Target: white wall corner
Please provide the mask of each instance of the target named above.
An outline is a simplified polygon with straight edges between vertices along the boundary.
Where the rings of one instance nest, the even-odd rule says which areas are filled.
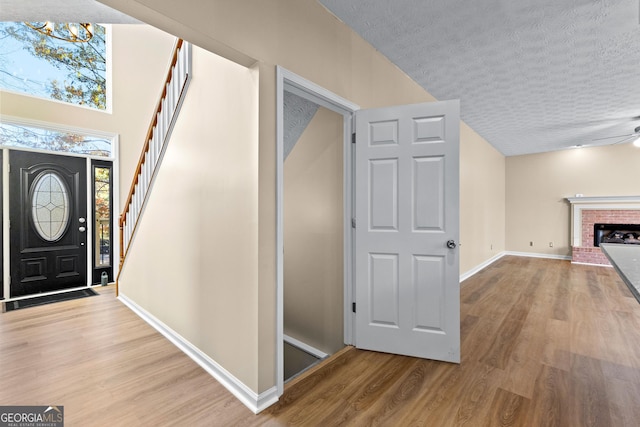
[[[121,292],[118,299],[148,324],[155,329],[176,346],[212,376],[255,414],[260,412],[278,401],[277,387],[275,386],[259,394],[252,390],[223,367],[183,337],[154,316],[138,305]]]

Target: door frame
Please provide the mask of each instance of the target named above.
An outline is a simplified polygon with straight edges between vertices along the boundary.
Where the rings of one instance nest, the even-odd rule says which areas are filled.
[[[353,217],[353,144],[351,143],[355,113],[361,107],[284,68],[277,66],[276,71],[276,262],[276,375],[277,395],[282,396],[284,389],[284,262],[284,229],[283,214],[284,182],[284,92],[287,91],[343,116],[343,198],[344,274],[344,344],[353,344],[353,315],[350,304],[353,300],[353,231],[351,221]]]
[[[119,134],[104,132],[69,126],[58,125],[46,122],[4,115],[0,115],[2,122],[46,129],[62,132],[69,132],[111,139],[111,157],[95,156],[73,153],[0,145],[0,149],[3,153],[2,158],[2,174],[0,181],[2,188],[2,213],[0,220],[4,239],[0,243],[3,247],[3,255],[2,284],[4,291],[4,301],[9,301],[33,297],[33,295],[13,298],[10,297],[10,285],[9,281],[10,269],[9,214],[10,205],[9,196],[9,151],[27,151],[37,153],[58,155],[70,157],[80,157],[86,159],[88,194],[87,207],[88,213],[93,219],[93,209],[90,192],[91,184],[91,159],[112,161],[113,187],[112,191],[113,205],[113,215],[119,215],[120,211],[119,143]],[[119,269],[119,263],[113,261],[119,259],[119,233],[114,233],[112,242],[114,251],[112,260],[115,278]],[[91,286],[93,265],[91,257],[90,245],[87,244],[87,286]],[[67,292],[78,288],[71,288],[65,290],[42,293],[37,296]],[[93,225],[88,221],[87,233],[93,233]]]

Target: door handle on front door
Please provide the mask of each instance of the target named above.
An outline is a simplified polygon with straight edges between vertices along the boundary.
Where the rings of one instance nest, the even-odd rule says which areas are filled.
[[[455,241],[453,240],[448,240],[446,244],[449,249],[453,249],[457,246]]]

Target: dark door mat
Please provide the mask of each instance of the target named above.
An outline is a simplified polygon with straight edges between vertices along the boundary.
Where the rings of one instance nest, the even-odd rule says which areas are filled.
[[[83,289],[62,293],[36,297],[13,301],[3,303],[5,312],[52,303],[76,299],[98,295],[99,294],[91,289]]]

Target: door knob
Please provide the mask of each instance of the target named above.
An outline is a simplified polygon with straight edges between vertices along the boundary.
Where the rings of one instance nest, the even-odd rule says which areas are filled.
[[[457,246],[455,241],[453,240],[448,240],[446,244],[449,249],[453,249]]]
[[[81,232],[85,232],[86,230],[87,229],[83,226],[81,226],[80,228],[79,226],[79,231]]]

